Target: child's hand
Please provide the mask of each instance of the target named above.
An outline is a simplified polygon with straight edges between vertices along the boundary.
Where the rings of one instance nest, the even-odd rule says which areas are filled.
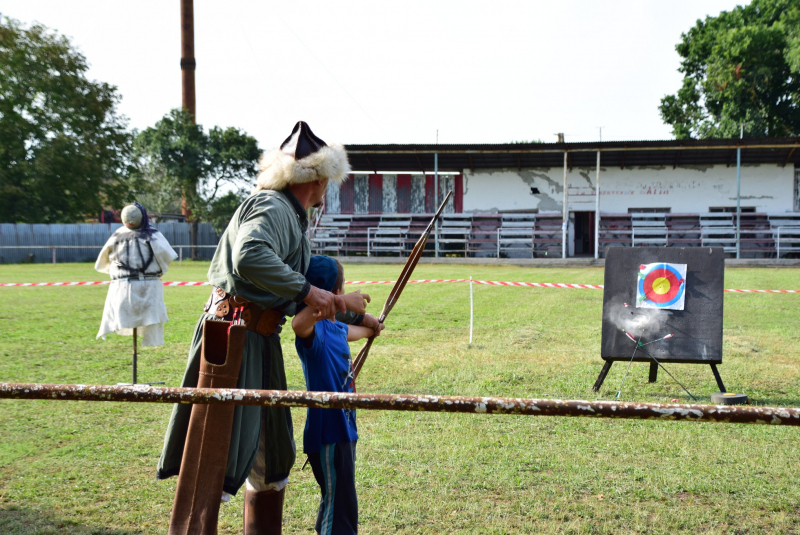
[[[352,311],[358,314],[366,314],[366,304],[371,302],[370,296],[367,294],[361,294],[360,290],[346,294],[343,296],[347,310]]]
[[[365,314],[361,326],[365,327],[369,329],[374,333],[370,335],[376,337],[380,335],[380,331],[385,330],[385,325],[379,322],[375,317],[370,314]]]
[[[365,314],[363,320],[360,325],[348,325],[348,341],[350,342],[372,337],[380,336],[380,331],[385,328],[383,324],[378,323],[378,320],[370,314]]]
[[[385,329],[385,325],[381,323],[382,324],[378,324],[377,328],[373,329],[373,336],[376,337],[380,336],[381,331]]]
[[[379,323],[377,319],[372,314],[366,313],[360,325],[364,327],[368,328],[374,331],[378,327]]]

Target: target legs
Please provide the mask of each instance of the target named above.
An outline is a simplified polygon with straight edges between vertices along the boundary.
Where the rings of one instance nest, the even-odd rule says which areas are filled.
[[[599,390],[603,383],[614,361],[606,360],[603,367],[592,389],[595,393]]]
[[[658,368],[658,364],[655,362],[650,362],[648,382],[651,383],[655,383],[657,380]]]
[[[713,373],[718,386],[720,390],[719,391],[725,394],[726,390],[718,370],[715,363],[710,364],[710,365],[712,372]]]

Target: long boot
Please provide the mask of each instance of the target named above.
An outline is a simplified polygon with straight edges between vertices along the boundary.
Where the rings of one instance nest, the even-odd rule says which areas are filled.
[[[244,505],[244,535],[280,535],[282,531],[282,516],[285,491],[285,487],[279,491],[270,490],[258,492],[246,490]]]
[[[216,535],[218,518],[230,443],[234,409],[234,405],[195,404],[192,408],[170,522],[168,535]],[[198,388],[236,388],[245,340],[246,326],[231,326],[229,321],[206,321],[203,328],[202,349]]]

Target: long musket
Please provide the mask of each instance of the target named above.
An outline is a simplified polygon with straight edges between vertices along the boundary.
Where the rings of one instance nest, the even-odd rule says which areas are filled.
[[[385,303],[378,321],[382,324],[396,303],[419,260],[424,250],[431,231],[453,193],[451,189],[446,196],[427,227],[414,246],[399,277],[391,291]],[[374,335],[368,339],[366,343],[359,353],[354,362],[354,378],[357,378],[372,345],[374,340]]]

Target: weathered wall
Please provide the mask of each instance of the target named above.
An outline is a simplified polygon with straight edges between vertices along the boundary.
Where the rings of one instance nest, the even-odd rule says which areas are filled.
[[[330,181],[326,190],[325,200],[326,208],[326,212],[331,213],[341,213],[340,196],[340,187],[337,183]],[[349,176],[346,180],[353,180]]]
[[[425,213],[425,196],[426,180],[425,176],[419,175],[415,175],[411,177],[411,213]]]
[[[455,191],[455,177],[452,175],[440,175],[439,180],[440,180],[439,184],[438,199],[436,202],[436,208],[438,208],[448,191]],[[454,213],[454,197],[452,197],[445,206],[443,213]]]
[[[352,178],[354,185],[354,214],[368,214],[368,189],[369,175],[356,175]]]
[[[736,166],[717,165],[690,167],[650,167],[626,169],[601,167],[600,178],[601,191],[600,212],[627,212],[629,208],[669,208],[673,212],[708,212],[710,207],[736,206]],[[563,167],[535,169],[501,169],[470,172],[465,169],[464,180],[463,212],[499,212],[520,210],[561,211],[563,196]],[[741,203],[743,207],[753,207],[760,212],[784,212],[793,210],[795,168],[776,165],[748,165],[741,168]],[[594,211],[595,168],[573,168],[567,175],[570,211]],[[537,188],[539,193],[532,193],[532,188]]]
[[[383,196],[382,200],[383,206],[383,213],[392,214],[397,212],[397,175],[383,174]]]

